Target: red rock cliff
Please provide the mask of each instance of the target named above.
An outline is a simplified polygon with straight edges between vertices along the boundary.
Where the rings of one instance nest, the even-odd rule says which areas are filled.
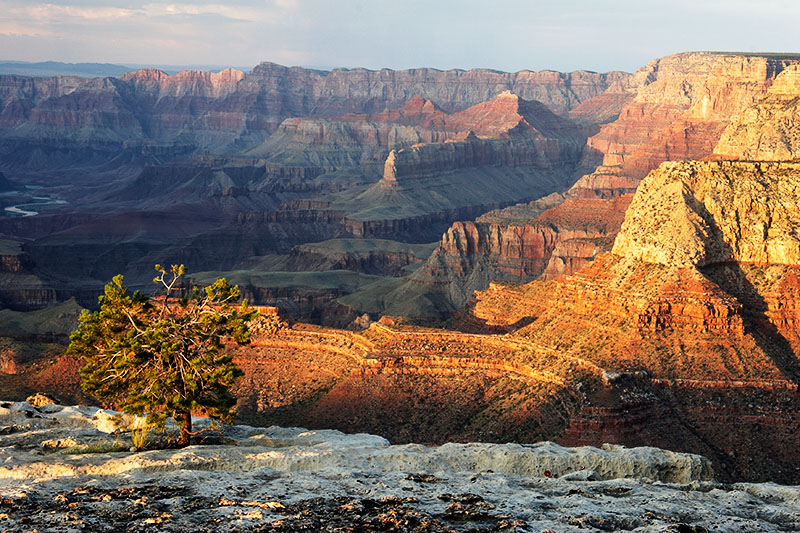
[[[608,251],[632,193],[643,176],[664,161],[676,159],[699,159],[711,156],[726,126],[729,130],[718,148],[716,158],[752,158],[754,154],[731,145],[758,146],[757,136],[764,139],[765,147],[758,154],[770,159],[780,150],[782,160],[794,152],[788,148],[767,149],[766,145],[792,146],[791,126],[780,128],[777,124],[792,124],[794,109],[779,113],[793,97],[800,96],[795,79],[797,58],[713,53],[684,53],[652,61],[629,78],[609,87],[606,94],[584,102],[569,115],[579,121],[583,115],[599,117],[613,115],[618,104],[623,104],[616,120],[602,126],[598,133],[589,138],[588,146],[604,155],[602,164],[593,172],[580,178],[566,194],[558,216],[547,213],[548,220],[533,220],[526,231],[516,227],[509,234],[510,246],[476,247],[466,252],[479,257],[467,259],[460,257],[461,251],[445,245],[432,256],[432,270],[440,269],[444,272],[439,276],[455,286],[448,291],[460,295],[455,301],[464,302],[472,289],[485,287],[493,279],[512,279],[510,270],[499,265],[518,262],[516,258],[503,256],[498,250],[516,250],[514,234],[545,231],[550,237],[539,239],[540,244],[524,247],[522,262],[548,265],[543,272],[545,278],[574,273],[599,252]],[[569,219],[573,217],[577,221],[591,217],[603,230],[576,234],[565,229],[573,225]],[[518,280],[525,280],[533,270],[524,267]],[[779,138],[767,143],[765,136],[780,131]],[[506,232],[498,228],[491,231],[502,239]],[[451,234],[462,230],[454,225]],[[775,117],[765,124],[765,116]],[[518,226],[518,222],[505,222]]]

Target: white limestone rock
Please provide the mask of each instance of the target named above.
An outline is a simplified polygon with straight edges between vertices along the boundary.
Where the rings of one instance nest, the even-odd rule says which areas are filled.
[[[369,508],[379,502],[439,520],[457,530],[471,528],[475,516],[517,531],[608,529],[668,532],[681,523],[716,531],[769,530],[800,530],[800,488],[765,484],[721,484],[713,481],[709,461],[699,456],[649,448],[626,448],[619,446],[565,448],[550,442],[531,444],[452,443],[431,447],[416,444],[390,445],[385,439],[371,435],[349,435],[330,430],[312,431],[296,428],[234,426],[225,430],[229,445],[196,445],[181,449],[70,454],[43,450],[41,444],[48,441],[79,445],[120,442],[127,451],[127,435],[103,432],[114,413],[83,407],[37,409],[20,402],[0,409],[0,442],[0,501],[12,501],[34,520],[25,529],[58,527],[75,514],[66,504],[82,497],[89,498],[79,517],[90,528],[111,516],[130,516],[144,525],[162,523],[161,531],[178,531],[217,524],[242,530],[295,516],[285,507],[310,501],[310,507],[325,508],[324,502],[341,497],[324,512]],[[0,508],[0,530],[22,528],[22,514]],[[134,498],[142,506],[189,509],[166,516],[130,511]],[[197,418],[199,427],[208,422]]]

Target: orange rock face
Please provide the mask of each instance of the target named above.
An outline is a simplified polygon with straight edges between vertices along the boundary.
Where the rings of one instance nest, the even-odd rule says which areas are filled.
[[[640,179],[665,160],[700,159],[711,154],[725,127],[731,119],[764,95],[778,74],[789,65],[796,63],[796,58],[779,58],[710,53],[683,53],[655,60],[635,73],[633,84],[640,84],[633,99],[621,112],[617,120],[603,127],[599,133],[590,139],[589,144],[605,154],[603,166],[616,170],[618,175]]]
[[[493,286],[478,295],[473,317],[495,328],[501,327],[531,343],[604,369],[609,389],[622,391],[616,396],[590,396],[562,439],[574,445],[599,438],[629,444],[656,442],[660,446],[682,446],[697,450],[711,448],[723,472],[749,471],[749,475],[758,475],[746,461],[796,443],[798,388],[800,381],[800,344],[797,333],[799,257],[793,254],[793,214],[782,212],[782,204],[795,205],[800,177],[795,164],[713,163],[666,163],[644,180],[629,210],[611,254],[602,254],[575,275],[516,287]],[[798,458],[783,451],[777,454],[781,476],[794,471]],[[659,417],[663,427],[652,426],[651,417]],[[736,229],[740,220],[747,220],[747,227]],[[672,200],[667,189],[678,191]],[[755,191],[767,191],[761,198]]]
[[[798,481],[800,408],[800,335],[800,261],[768,243],[774,238],[786,248],[795,234],[792,215],[781,206],[797,203],[800,175],[795,164],[688,162],[664,164],[647,178],[634,199],[612,253],[604,253],[573,275],[516,286],[493,285],[479,293],[471,312],[450,323],[458,331],[423,328],[387,318],[356,334],[295,325],[260,338],[272,363],[260,356],[249,360],[249,374],[262,376],[248,387],[249,394],[280,385],[279,372],[259,370],[287,365],[302,353],[312,369],[289,394],[286,384],[272,395],[286,398],[269,407],[244,398],[242,414],[259,421],[300,420],[313,426],[380,432],[399,442],[414,440],[511,439],[522,441],[550,437],[566,444],[620,443],[630,445],[654,445],[709,455],[721,479],[771,479],[791,483]],[[497,240],[485,238],[465,224],[460,235],[447,236],[450,245],[463,252]],[[753,189],[766,191],[747,230],[731,231]],[[577,227],[588,227],[595,219],[572,216],[567,203],[546,210],[537,218],[553,222],[563,215]],[[678,183],[681,194],[671,203],[668,194],[654,192]],[[768,213],[765,225],[774,230],[749,234],[761,221],[757,213]],[[669,254],[677,242],[688,255]],[[686,225],[693,222],[705,224],[703,232]],[[593,200],[600,205],[628,200]],[[773,255],[757,255],[762,248],[774,250]],[[718,255],[728,248],[734,255]]]
[[[797,126],[800,122],[800,108],[797,103],[800,92],[800,66],[792,65],[779,74],[765,96],[747,108],[732,121],[725,130],[714,151],[713,159],[724,159],[788,161],[797,159],[800,149],[800,137]]]
[[[711,156],[725,129],[732,121],[740,123],[739,115],[761,100],[775,81],[771,107],[777,109],[796,94],[796,57],[763,57],[744,55],[708,53],[685,53],[654,60],[627,79],[610,86],[606,93],[586,101],[570,112],[570,117],[578,121],[592,119],[595,123],[607,121],[588,141],[588,147],[603,155],[602,164],[595,170],[579,179],[565,195],[567,199],[557,220],[533,220],[526,231],[517,227],[509,233],[546,233],[539,243],[522,248],[523,257],[510,259],[512,263],[541,265],[545,268],[536,273],[536,266],[517,269],[519,282],[541,274],[547,279],[576,272],[598,253],[608,251],[629,200],[613,201],[602,207],[597,203],[581,203],[580,199],[596,199],[629,198],[645,175],[664,161],[707,158]],[[508,262],[500,252],[502,245],[482,247],[484,251],[468,251],[480,257],[468,259],[456,257],[459,251],[443,242],[442,249],[433,254],[429,268],[446,271],[451,264],[454,272],[439,277],[451,278],[454,285],[468,286],[468,290],[453,288],[449,292],[463,295],[456,299],[459,304],[469,299],[469,290],[485,288],[490,280],[513,280],[514,270],[500,266]],[[569,218],[603,220],[602,231],[575,232],[566,230]],[[749,131],[750,125],[758,122],[754,116],[775,115],[774,124],[787,122],[762,106],[762,112],[750,111],[751,119],[734,131]],[[499,272],[496,277],[475,275],[473,265],[481,264],[483,272]],[[733,158],[733,148],[720,148],[718,157]],[[788,126],[780,146],[793,143]],[[755,146],[751,141],[731,139],[728,144]],[[454,226],[447,234],[459,234],[462,228]],[[491,231],[498,236],[505,233],[499,226]],[[738,154],[748,154],[738,147]],[[732,129],[728,137],[736,135]]]

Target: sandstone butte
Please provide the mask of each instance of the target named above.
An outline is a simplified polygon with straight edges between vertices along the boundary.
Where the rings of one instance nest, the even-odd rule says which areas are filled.
[[[602,165],[577,181],[564,195],[562,204],[544,212],[502,212],[477,219],[474,223],[454,224],[443,238],[441,245],[413,281],[425,284],[435,280],[457,308],[468,300],[473,289],[485,287],[494,279],[549,279],[558,275],[574,273],[601,251],[608,251],[639,181],[662,162],[671,160],[728,159],[789,160],[795,158],[797,109],[796,98],[800,96],[798,56],[688,52],[653,60],[628,78],[613,85],[603,94],[586,101],[569,112],[571,117],[608,115],[612,119],[588,139],[588,147],[602,155]],[[465,251],[452,243],[469,241],[477,244]]]
[[[252,346],[236,349],[236,360],[247,373],[237,386],[239,417],[247,422],[373,432],[397,442],[496,441],[532,442],[548,438],[567,445],[610,443],[656,446],[706,455],[721,479],[770,480],[796,484],[800,478],[800,400],[798,396],[800,339],[797,328],[800,317],[800,215],[794,207],[800,198],[800,164],[769,162],[691,162],[666,162],[647,176],[634,197],[611,252],[603,253],[574,275],[514,286],[493,285],[479,294],[472,308],[449,322],[448,329],[434,329],[387,317],[358,332],[283,321],[275,308],[264,308]],[[38,386],[64,393],[77,390],[76,362],[63,358],[51,366],[44,364],[22,375],[2,377],[0,384],[21,392]]]

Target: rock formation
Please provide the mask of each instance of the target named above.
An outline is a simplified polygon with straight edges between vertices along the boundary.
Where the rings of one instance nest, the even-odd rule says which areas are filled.
[[[600,132],[589,140],[589,144],[605,155],[599,174],[607,172],[627,178],[640,179],[661,162],[667,160],[700,159],[711,154],[720,136],[730,120],[765,94],[775,79],[786,67],[797,63],[799,58],[792,56],[781,57],[740,54],[708,53],[692,52],[674,55],[652,61],[632,76],[640,85],[633,100],[623,109],[616,121],[602,127]]]
[[[578,180],[565,195],[558,220],[534,220],[525,231],[530,234],[546,229],[553,237],[527,249],[525,259],[547,265],[545,277],[574,273],[599,252],[608,251],[630,198],[642,177],[664,161],[712,157],[730,159],[791,159],[793,111],[791,100],[800,94],[796,81],[798,56],[708,53],[693,52],[674,55],[652,61],[625,80],[610,86],[605,94],[584,102],[569,113],[579,122],[582,115],[595,116],[595,124],[604,121],[601,117],[619,115],[588,140],[588,146],[604,156],[602,163],[597,169]],[[466,258],[444,242],[424,270],[441,270],[443,265],[476,265],[464,268],[457,266],[450,272],[445,266],[442,277],[448,278],[446,292],[452,295],[452,304],[457,308],[470,297],[472,290],[486,287],[492,279],[511,280],[501,264],[507,260],[490,247],[475,252],[476,258]],[[568,230],[570,217],[581,218],[584,210],[603,230],[574,234]],[[515,236],[505,245],[502,229],[496,249],[514,248]],[[517,280],[524,281],[536,274],[527,269]],[[460,227],[454,225],[448,233],[460,233]]]
[[[430,102],[417,97],[403,108],[372,115],[349,115],[337,118],[287,119],[273,136],[246,157],[206,156],[148,167],[115,191],[74,200],[90,206],[95,214],[90,220],[76,220],[71,227],[59,228],[58,235],[39,236],[30,249],[40,269],[51,274],[95,278],[116,270],[147,282],[153,263],[185,262],[198,270],[227,270],[252,256],[288,252],[297,245],[333,238],[391,239],[424,244],[437,240],[453,220],[471,218],[490,209],[541,196],[568,186],[580,168],[585,132],[568,119],[557,116],[542,105],[505,92],[493,100],[452,114],[439,110]],[[160,79],[168,93],[171,85],[150,71],[155,89]]]
[[[250,422],[292,424],[376,432],[396,442],[466,440],[527,442],[550,438],[573,445],[606,442],[658,446],[707,454],[721,478],[796,482],[798,474],[798,398],[800,338],[797,334],[800,255],[795,236],[798,219],[791,207],[800,197],[800,166],[793,163],[666,162],[643,181],[628,211],[612,252],[601,255],[574,275],[509,287],[494,285],[479,294],[472,311],[449,323],[455,330],[429,329],[386,318],[357,333],[302,324],[287,324],[270,308],[255,328],[254,345],[236,350],[235,357],[246,373],[237,387],[240,417]],[[0,380],[0,384],[27,396],[33,385],[58,374],[62,394],[76,388],[75,368],[56,360],[50,367],[22,368]]]
[[[237,85],[245,76],[243,72],[228,68],[217,73],[197,71],[182,71],[173,75],[169,75],[157,69],[150,68],[128,73],[118,77],[123,81],[128,82],[137,90],[153,94],[158,101],[168,97],[183,97],[187,96],[203,98],[223,98],[233,93]]]
[[[400,145],[389,153],[383,166],[383,175],[379,182],[363,191],[345,192],[333,196],[332,208],[348,212],[348,219],[360,221],[382,221],[434,215],[458,209],[509,205],[514,197],[535,199],[568,186],[580,165],[585,139],[582,130],[571,121],[557,116],[540,103],[526,101],[506,91],[491,101],[451,115],[438,114],[435,120],[424,120],[419,128],[430,128],[440,132],[442,141],[404,147]]]
[[[800,195],[800,165],[789,163],[755,162],[704,163],[700,162],[670,162],[663,164],[640,185],[612,249],[613,254],[644,262],[679,267],[699,267],[727,263],[800,265],[800,240],[797,235],[800,224],[796,203]]]
[[[627,389],[642,396],[624,403],[629,407],[652,412],[659,400],[671,405],[671,417],[681,412],[706,441],[732,453],[725,468],[741,468],[762,436],[758,419],[731,420],[733,413],[711,416],[693,403],[714,394],[733,405],[741,405],[743,398],[764,394],[772,397],[776,407],[770,410],[760,401],[758,410],[776,421],[775,439],[792,439],[790,429],[799,423],[788,406],[798,401],[800,343],[796,331],[796,290],[800,257],[794,228],[798,221],[793,207],[799,197],[800,167],[789,163],[687,162],[663,164],[641,183],[610,254],[603,254],[573,276],[511,288],[494,287],[479,294],[474,316],[492,326],[521,327],[513,335],[612,372],[629,373]],[[634,421],[616,426],[612,415],[593,415],[586,413],[605,438]],[[733,437],[725,433],[724,423],[734,424],[741,435],[743,451],[732,450]],[[783,453],[774,458],[787,473],[795,460]],[[574,443],[589,437],[587,425],[568,435]],[[631,444],[637,437],[624,432],[615,436]],[[665,399],[662,386],[674,388]],[[771,443],[764,446],[773,450],[781,446]]]
[[[15,168],[49,168],[69,158],[72,162],[94,156],[105,162],[118,158],[120,151],[139,157],[170,158],[197,150],[231,154],[263,142],[286,118],[311,115],[336,116],[348,113],[374,113],[401,107],[416,95],[436,102],[453,112],[490,99],[504,90],[511,90],[525,98],[540,100],[560,114],[604,91],[609,85],[627,78],[625,73],[598,74],[586,72],[564,74],[550,71],[509,73],[482,70],[441,72],[429,69],[398,71],[335,70],[327,72],[263,63],[248,74],[229,69],[216,73],[185,71],[171,76],[154,69],[145,69],[114,78],[85,79],[69,76],[46,78],[0,76],[0,137],[4,146],[5,164]]]
[[[115,412],[96,408],[2,402],[0,410],[0,519],[6,530],[90,529],[100,531],[136,528],[175,532],[194,528],[257,531],[389,530],[399,532],[509,531],[636,528],[734,531],[743,527],[767,530],[798,529],[798,488],[766,484],[724,484],[712,480],[707,458],[652,448],[626,448],[619,446],[565,448],[547,441],[531,445],[501,444],[392,445],[374,434],[345,435],[336,431],[311,431],[299,428],[232,426],[219,437],[182,449],[129,450],[131,430],[141,426],[141,419],[124,416],[120,425],[114,425]],[[208,427],[207,419],[195,418],[195,427]]]
[[[446,231],[433,254],[423,265],[380,299],[380,308],[357,308],[356,311],[395,315],[445,317],[463,306],[472,298],[474,291],[486,288],[493,281],[527,281],[541,277],[548,279],[562,274],[568,269],[575,269],[592,260],[598,250],[608,248],[621,221],[624,210],[618,204],[629,202],[629,195],[609,203],[590,198],[564,204],[562,195],[553,194],[536,201],[486,213],[472,222],[456,222]],[[348,297],[341,302],[358,306],[358,301]],[[418,306],[409,303],[416,300],[436,303]],[[620,215],[617,220],[605,211],[610,208]],[[569,240],[559,241],[569,235]],[[541,215],[543,219],[534,222]]]
[[[347,270],[369,274],[399,277],[405,275],[409,266],[421,264],[433,252],[434,244],[419,245],[374,239],[337,239],[315,243],[308,243],[297,246],[290,250],[287,259],[275,268],[270,264],[270,270],[305,271],[334,270]]]
[[[711,156],[725,128],[750,106],[763,97],[774,83],[790,91],[791,83],[776,82],[785,69],[793,72],[800,58],[792,55],[750,54],[692,52],[679,54],[655,60],[635,73],[627,83],[627,91],[636,94],[621,111],[617,120],[601,127],[600,131],[589,139],[588,144],[603,154],[603,163],[595,171],[580,179],[568,193],[568,197],[590,197],[609,198],[633,192],[641,178],[664,161],[707,158]]]
[[[501,92],[509,90],[525,99],[543,102],[556,112],[564,113],[581,102],[600,94],[611,84],[627,79],[628,74],[617,72],[602,74],[580,71],[565,73],[551,71],[506,73],[485,69],[439,71],[425,68],[396,71],[385,69],[374,71],[362,69],[335,69],[329,72],[315,71],[294,67],[288,68],[271,63],[263,63],[255,67],[246,80],[247,87],[241,89],[263,91],[269,95],[282,88],[288,89],[286,102],[301,101],[305,95],[312,95],[318,108],[323,110],[322,114],[332,116],[353,112],[377,112],[402,106],[410,97],[419,96],[436,102],[447,111],[456,111],[491,99]]]
[[[762,160],[780,161],[797,159],[800,148],[800,138],[797,130],[800,119],[800,112],[798,108],[798,97],[800,97],[800,65],[791,65],[779,74],[765,96],[743,111],[727,126],[714,151],[713,157],[721,159]]]
[[[94,286],[112,272],[145,281],[152,262],[185,262],[203,270],[230,268],[254,254],[286,253],[298,244],[340,237],[396,239],[419,243],[436,241],[452,222],[568,187],[577,174],[586,135],[596,120],[591,112],[582,114],[581,127],[564,117],[569,110],[604,93],[607,88],[626,86],[629,74],[526,72],[511,74],[485,70],[439,72],[431,69],[373,72],[360,69],[325,72],[264,63],[248,74],[229,69],[216,73],[185,71],[172,75],[150,68],[111,78],[28,78],[7,75],[0,78],[0,167],[67,202],[58,213],[44,220],[0,221],[0,235],[37,240],[28,244],[38,276],[69,279],[69,285]],[[64,287],[58,298],[80,295],[74,287]]]

